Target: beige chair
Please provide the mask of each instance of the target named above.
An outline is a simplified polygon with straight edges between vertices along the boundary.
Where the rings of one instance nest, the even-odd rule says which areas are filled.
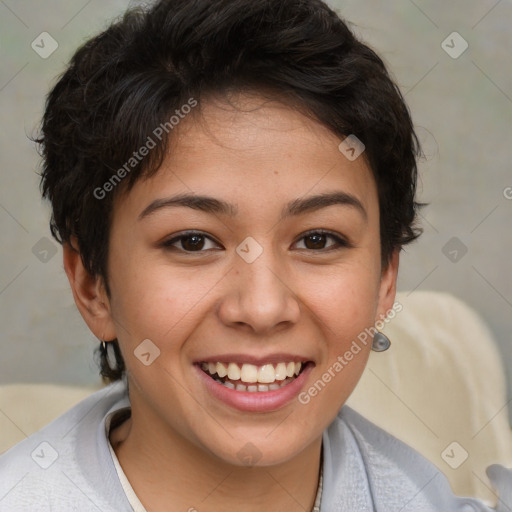
[[[461,496],[475,496],[494,506],[497,501],[485,472],[487,466],[495,462],[512,468],[512,434],[508,418],[505,374],[496,345],[489,330],[478,315],[464,303],[448,294],[436,292],[407,292],[396,295],[404,309],[382,329],[392,342],[390,349],[382,353],[372,352],[366,370],[347,404],[367,418],[417,450],[438,467],[448,478],[454,492]]]
[[[485,472],[487,466],[496,462],[512,468],[512,433],[508,422],[505,379],[503,368],[494,342],[488,329],[475,312],[462,302],[447,294],[435,292],[401,292],[396,299],[403,309],[383,327],[383,331],[392,341],[391,349],[382,353],[372,352],[368,365],[348,404],[369,419],[420,452],[446,474],[456,495],[478,497],[494,507],[496,500]],[[102,386],[84,388],[49,384],[14,384],[0,387],[0,453],[42,427],[86,396]]]

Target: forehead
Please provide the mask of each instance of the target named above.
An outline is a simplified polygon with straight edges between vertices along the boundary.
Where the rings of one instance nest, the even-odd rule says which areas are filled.
[[[123,202],[123,211],[138,209],[140,213],[150,201],[175,194],[196,194],[214,196],[236,205],[236,213],[245,214],[253,207],[266,212],[282,210],[283,205],[297,198],[335,191],[342,191],[357,197],[370,216],[378,212],[378,202],[375,182],[363,154],[352,162],[337,148],[343,139],[321,124],[280,101],[252,93],[240,93],[230,97],[213,97],[201,103],[200,108],[192,114],[183,118],[171,133],[167,155],[160,169],[148,179],[137,182]]]

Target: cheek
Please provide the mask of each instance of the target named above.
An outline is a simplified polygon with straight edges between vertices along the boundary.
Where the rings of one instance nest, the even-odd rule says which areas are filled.
[[[119,321],[122,327],[119,333],[124,343],[133,346],[145,339],[154,340],[157,345],[167,347],[177,345],[176,340],[184,339],[193,328],[198,315],[202,314],[208,292],[214,287],[218,278],[214,279],[213,273],[196,272],[192,269],[178,271],[169,266],[152,263],[135,258],[127,259],[113,274],[113,291],[115,295],[112,305],[113,314]]]
[[[329,272],[315,283],[310,281],[304,283],[305,289],[304,296],[319,322],[330,345],[337,349],[339,344],[343,345],[350,339],[354,339],[362,331],[374,323],[378,305],[379,287],[379,278],[372,265],[366,265],[357,263],[344,266]]]
[[[308,386],[299,397],[299,401],[309,413],[302,416],[304,423],[308,426],[315,422],[314,418],[323,418],[326,425],[331,421],[348,398],[357,384],[366,366],[371,347],[371,337],[366,330],[374,324],[377,309],[378,281],[371,272],[357,271],[353,268],[326,280],[323,286],[310,295],[309,306],[314,313],[313,318],[322,334],[322,349],[318,351],[319,360]]]

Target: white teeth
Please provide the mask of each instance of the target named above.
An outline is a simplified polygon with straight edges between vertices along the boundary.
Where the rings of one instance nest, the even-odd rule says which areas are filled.
[[[288,378],[292,378],[298,375],[302,369],[303,363],[297,362],[290,362],[286,363],[282,362],[275,364],[265,364],[259,367],[252,364],[242,364],[240,368],[239,363],[229,362],[231,363],[213,362],[203,362],[200,367],[212,376],[218,376],[219,380],[225,377],[231,381],[240,381],[246,384],[272,384],[281,383]],[[257,391],[258,386],[251,386],[256,388]]]
[[[283,380],[287,377],[286,364],[284,363],[279,363],[276,365],[275,372],[275,379],[279,381]]]
[[[255,365],[249,364],[243,364],[242,366],[240,380],[247,383],[253,383],[257,382],[258,378],[258,369]]]
[[[216,364],[216,372],[219,377],[225,377],[227,374],[227,370],[226,366],[222,363],[221,364],[220,362]]]
[[[235,381],[240,380],[241,374],[240,368],[239,368],[237,364],[233,363],[229,363],[227,370],[227,376],[230,380],[234,380]]]
[[[266,365],[261,366],[258,371],[258,382],[261,383],[273,383],[275,380],[275,371],[274,367],[270,364],[266,364]]]
[[[263,384],[254,384],[246,385],[238,383],[236,385],[228,380],[224,382],[220,380],[217,380],[218,383],[230,389],[237,391],[254,393],[259,392],[264,392],[273,391],[281,388],[290,383],[294,379],[288,378],[283,381],[279,383],[273,383],[269,385]]]

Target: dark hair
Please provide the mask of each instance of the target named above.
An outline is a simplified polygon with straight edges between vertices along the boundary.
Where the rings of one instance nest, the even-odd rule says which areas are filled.
[[[65,71],[48,95],[39,139],[43,161],[41,189],[52,205],[51,232],[60,243],[69,243],[72,236],[76,237],[84,266],[91,274],[103,277],[108,295],[107,257],[110,223],[114,197],[122,191],[129,191],[135,182],[158,171],[168,146],[167,136],[155,137],[155,127],[164,127],[166,136],[172,129],[170,116],[196,101],[195,115],[200,111],[201,101],[214,94],[249,90],[264,91],[319,121],[342,138],[353,134],[364,143],[366,157],[377,183],[379,197],[382,262],[386,267],[393,250],[416,239],[422,231],[414,225],[419,204],[414,201],[417,175],[416,160],[420,150],[408,109],[400,92],[376,53],[357,39],[336,13],[320,0],[161,0],[148,7],[133,8],[101,33],[88,41],[77,50]],[[101,351],[101,374],[107,382],[117,380],[124,375],[124,364],[117,340],[113,340],[117,366],[111,369],[106,353]],[[149,143],[149,136],[156,145],[144,158],[136,159],[133,153]]]

